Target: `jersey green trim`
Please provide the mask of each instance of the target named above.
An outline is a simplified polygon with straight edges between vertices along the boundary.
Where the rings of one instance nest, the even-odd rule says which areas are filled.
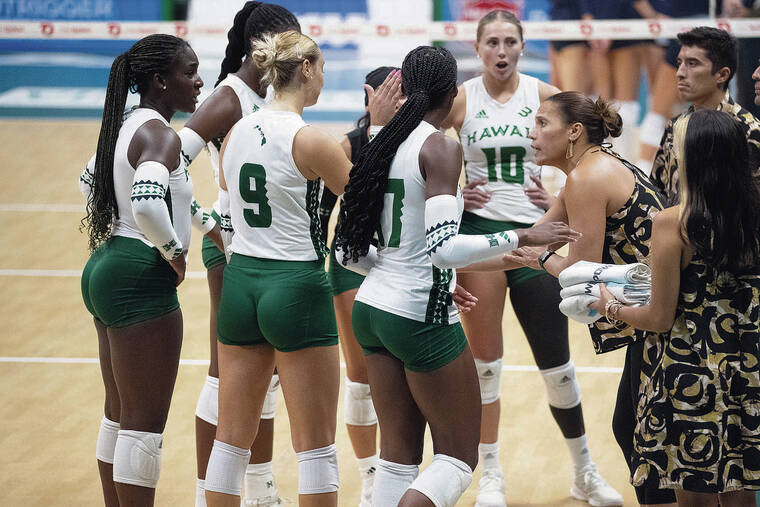
[[[428,324],[438,324],[449,325],[448,307],[453,303],[452,295],[449,291],[449,285],[453,277],[453,270],[450,269],[442,270],[432,265],[433,284],[430,291],[428,304],[426,312],[425,321]]]
[[[307,182],[306,203],[306,210],[310,220],[310,234],[312,243],[319,260],[323,260],[328,255],[328,250],[325,243],[322,238],[321,223],[319,212],[320,200],[319,196],[321,179],[316,180]]]

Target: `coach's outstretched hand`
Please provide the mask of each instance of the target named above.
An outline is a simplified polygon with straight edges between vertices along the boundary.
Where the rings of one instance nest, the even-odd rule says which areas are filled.
[[[403,96],[401,92],[401,72],[398,70],[390,72],[383,83],[375,90],[369,85],[365,84],[364,87],[368,97],[368,108],[372,125],[383,126],[387,124],[393,117],[400,104],[401,100]]]
[[[457,284],[452,294],[452,298],[460,313],[467,313],[475,307],[478,301],[478,298],[474,296],[469,292],[458,284]]]
[[[537,224],[529,228],[515,230],[519,239],[519,246],[536,246],[547,245],[557,243],[565,243],[577,241],[582,235],[572,229],[566,224],[562,222],[549,222],[547,223]]]

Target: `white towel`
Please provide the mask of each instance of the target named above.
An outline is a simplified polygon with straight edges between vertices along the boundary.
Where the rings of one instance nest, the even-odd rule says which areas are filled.
[[[586,261],[579,261],[561,272],[559,276],[560,285],[564,288],[587,282],[605,282],[603,283],[616,282],[622,284],[628,283],[633,284],[640,284],[644,283],[651,284],[651,270],[647,265],[640,263],[622,265],[604,264],[594,263]]]
[[[595,310],[587,307],[590,304],[595,302],[599,299],[590,295],[577,295],[562,300],[559,305],[559,309],[563,314],[572,319],[585,324],[591,324],[603,316]]]
[[[636,284],[622,284],[614,282],[609,282],[605,285],[615,298],[627,305],[641,305],[648,304],[651,297],[651,285],[642,283]],[[581,295],[593,296],[596,300],[600,298],[600,290],[599,283],[589,282],[569,286],[561,290],[560,294],[563,299]]]

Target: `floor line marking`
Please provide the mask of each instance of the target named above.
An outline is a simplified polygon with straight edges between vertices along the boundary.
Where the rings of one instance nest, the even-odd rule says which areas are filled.
[[[75,357],[32,357],[10,356],[0,356],[0,363],[26,363],[49,364],[98,364],[98,358]],[[582,373],[621,373],[623,368],[615,367],[583,366],[576,366],[576,371]],[[511,372],[523,372],[538,371],[537,367],[533,365],[502,365],[502,371]],[[185,366],[209,366],[209,360],[203,359],[180,359],[180,365]],[[341,368],[345,368],[345,362],[340,363]]]
[[[85,206],[81,205],[69,204],[30,203],[7,203],[5,204],[0,204],[0,212],[62,212],[85,213]]]

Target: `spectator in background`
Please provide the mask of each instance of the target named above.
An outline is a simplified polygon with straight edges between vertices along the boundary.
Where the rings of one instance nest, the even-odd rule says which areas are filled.
[[[579,91],[585,93],[590,93],[592,84],[590,72],[584,72],[588,56],[588,42],[579,40],[571,41],[550,41],[551,83],[562,90],[573,91]],[[552,21],[563,20],[581,20],[581,11],[580,0],[551,0],[550,17]]]

